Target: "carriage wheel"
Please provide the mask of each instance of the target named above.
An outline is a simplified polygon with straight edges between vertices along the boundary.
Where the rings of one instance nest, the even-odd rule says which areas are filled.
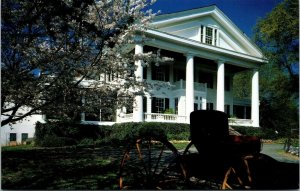
[[[225,176],[221,186],[221,189],[251,189],[251,187],[253,180],[251,172],[249,166],[248,160],[252,159],[254,157],[251,155],[247,156],[245,156],[241,158],[241,159],[234,162],[228,169],[225,174]]]
[[[176,148],[169,142],[164,138],[157,137],[153,136],[145,136],[140,138],[139,138],[132,144],[128,148],[125,152],[121,161],[120,173],[119,182],[120,189],[173,189],[178,188],[183,179],[181,174],[181,170],[179,160],[179,156]]]

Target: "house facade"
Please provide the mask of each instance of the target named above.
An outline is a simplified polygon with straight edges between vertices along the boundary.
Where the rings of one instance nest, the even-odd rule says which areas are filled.
[[[259,77],[258,68],[265,60],[261,50],[243,34],[233,22],[216,6],[212,6],[156,16],[150,26],[145,32],[147,40],[131,47],[130,52],[134,54],[140,54],[159,51],[161,55],[172,58],[173,62],[155,63],[145,66],[142,60],[134,61],[137,68],[135,72],[137,80],[145,81],[153,87],[143,95],[135,95],[132,108],[122,108],[112,112],[113,118],[106,119],[101,116],[101,108],[99,112],[99,119],[90,119],[82,112],[80,122],[85,123],[110,125],[115,123],[151,121],[162,122],[189,123],[189,115],[192,111],[201,109],[205,110],[212,109],[226,112],[230,117],[230,125],[259,127]],[[32,137],[34,133],[34,122],[43,120],[43,116],[33,116],[29,125],[14,125],[1,128],[1,135],[2,145],[13,140],[20,142],[23,136]],[[246,70],[252,71],[251,100],[236,100],[233,96],[233,75]],[[113,76],[105,75],[100,77],[100,80],[113,83]],[[26,130],[17,130],[26,128],[30,132],[21,132]]]
[[[189,115],[193,110],[202,109],[212,109],[226,112],[230,117],[230,125],[259,127],[259,77],[258,68],[265,61],[262,53],[258,47],[245,36],[230,20],[220,9],[213,5],[213,6],[157,16],[145,32],[147,40],[132,47],[134,54],[140,54],[159,51],[162,56],[173,58],[173,62],[169,62],[144,66],[141,60],[135,62],[137,69],[135,73],[139,80],[143,80],[152,85],[152,89],[144,95],[135,96],[135,105],[132,110],[125,109],[117,111],[116,122],[141,121],[151,121],[189,123]],[[236,100],[233,96],[233,75],[246,70],[252,71],[251,99],[247,100]]]

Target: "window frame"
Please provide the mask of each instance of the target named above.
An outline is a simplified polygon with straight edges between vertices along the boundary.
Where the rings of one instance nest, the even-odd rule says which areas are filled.
[[[210,45],[217,46],[218,46],[218,40],[219,36],[218,33],[219,29],[215,26],[208,25],[202,24],[201,24],[199,28],[199,34],[200,42],[203,43]]]

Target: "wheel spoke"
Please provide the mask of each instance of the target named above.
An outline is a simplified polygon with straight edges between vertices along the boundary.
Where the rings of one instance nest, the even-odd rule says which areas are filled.
[[[136,140],[135,144],[126,151],[121,162],[120,175],[119,183],[121,189],[168,189],[172,188],[173,189],[177,187],[176,183],[177,184],[181,177],[180,168],[178,170],[176,164],[177,151],[175,147],[165,139],[160,139],[159,137],[151,136],[146,136]]]

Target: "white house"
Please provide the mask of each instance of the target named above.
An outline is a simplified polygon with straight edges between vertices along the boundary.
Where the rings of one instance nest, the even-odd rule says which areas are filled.
[[[150,39],[141,44],[137,44],[131,48],[131,52],[138,54],[150,51],[155,51],[160,50],[161,55],[173,58],[173,62],[168,62],[157,65],[153,64],[143,68],[142,61],[136,61],[137,69],[135,73],[139,80],[145,80],[149,83],[153,84],[154,88],[147,93],[146,96],[139,95],[134,98],[135,102],[133,109],[126,108],[116,111],[114,121],[104,122],[101,119],[97,121],[88,120],[83,112],[81,116],[81,121],[85,123],[102,124],[109,124],[133,121],[137,122],[146,121],[189,123],[189,113],[196,109],[214,109],[226,112],[231,116],[235,116],[235,118],[229,120],[231,125],[259,127],[259,77],[258,68],[265,60],[261,50],[252,42],[247,37],[221,10],[214,5],[211,6],[156,16],[150,26],[144,33]],[[252,80],[252,95],[251,100],[234,100],[232,91],[233,77],[236,73],[250,69],[253,73]],[[114,82],[108,75],[101,79]],[[166,85],[161,88],[155,88],[155,84]],[[1,139],[9,132],[5,132]]]
[[[161,55],[173,58],[174,62],[168,62],[157,65],[153,64],[147,67],[143,67],[142,61],[136,61],[137,69],[135,75],[141,80],[146,80],[148,83],[166,85],[165,88],[154,88],[145,96],[135,96],[135,105],[132,111],[122,110],[117,112],[116,122],[141,121],[178,122],[189,123],[189,113],[196,109],[213,109],[223,111],[236,118],[230,120],[230,125],[259,127],[259,77],[258,68],[265,60],[260,49],[244,35],[220,9],[214,5],[206,7],[157,16],[145,33],[149,40],[146,41],[141,44],[136,44],[133,48],[135,54],[141,54],[147,52],[160,50]],[[232,93],[233,77],[235,74],[245,70],[250,70],[253,72],[252,81],[252,95],[251,100],[235,100]],[[97,123],[99,122],[86,121],[87,122]],[[104,80],[110,81],[106,77]],[[81,121],[85,121],[83,117]]]

